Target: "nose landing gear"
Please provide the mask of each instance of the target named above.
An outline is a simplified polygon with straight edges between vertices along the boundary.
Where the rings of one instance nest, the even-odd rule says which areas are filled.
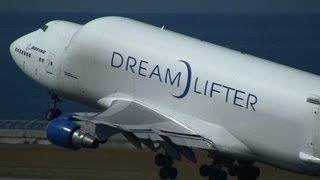
[[[56,94],[52,94],[51,96],[52,102],[51,108],[47,110],[45,114],[45,118],[49,121],[50,121],[60,116],[61,114],[62,116],[62,112],[61,110],[57,108],[57,103],[60,102],[61,102],[61,101]]]

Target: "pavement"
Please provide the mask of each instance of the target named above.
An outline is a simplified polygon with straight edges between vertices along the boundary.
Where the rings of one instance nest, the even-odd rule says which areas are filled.
[[[102,148],[94,149],[84,149],[76,151],[65,149],[50,145],[34,145],[26,144],[22,145],[0,144],[0,179],[18,180],[23,179],[46,179],[50,180],[55,179],[115,179],[124,180],[159,179],[158,174],[159,168],[154,165],[154,156],[157,154],[147,149],[140,150],[131,148],[119,148],[106,146]],[[185,159],[180,162],[174,162],[174,165],[179,171],[178,179],[189,180],[193,180],[197,179],[206,180],[199,175],[198,169],[201,165],[211,163],[211,159],[208,158],[205,151],[197,150],[195,153],[198,159],[197,165]],[[319,180],[319,177],[312,177],[293,173],[260,163],[257,163],[261,170],[261,175],[259,180]],[[237,180],[230,177],[229,180]]]

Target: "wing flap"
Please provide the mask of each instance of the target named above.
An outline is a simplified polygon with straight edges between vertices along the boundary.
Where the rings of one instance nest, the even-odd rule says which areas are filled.
[[[135,101],[124,100],[115,100],[110,107],[106,110],[100,113],[78,113],[74,114],[73,118],[83,121],[87,121],[92,122],[96,124],[101,124],[109,126],[120,130],[126,133],[132,133],[137,139],[146,140],[150,140],[154,142],[165,142],[170,144],[174,144],[180,146],[192,147],[206,149],[214,149],[213,142],[195,133],[182,124],[178,121],[155,110],[140,103],[134,102]],[[129,141],[134,143],[135,146],[139,147],[136,140],[132,139],[132,135],[130,138],[126,137]]]

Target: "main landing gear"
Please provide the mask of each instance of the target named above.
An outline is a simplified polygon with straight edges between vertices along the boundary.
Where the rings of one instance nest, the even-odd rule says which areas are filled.
[[[61,102],[61,101],[56,94],[52,94],[51,96],[52,102],[51,108],[47,110],[45,116],[48,121],[50,121],[60,116],[61,114],[62,116],[62,112],[61,110],[57,108],[57,103],[60,102]]]
[[[205,164],[200,166],[199,172],[202,177],[208,177],[209,179],[210,180],[227,180],[228,176],[226,172],[227,171],[222,170],[222,166],[219,162],[219,161],[214,160],[212,164],[210,165]]]
[[[211,165],[203,164],[199,169],[200,175],[203,177],[208,177],[209,180],[228,180],[228,174],[233,177],[237,177],[238,180],[256,180],[260,175],[260,169],[256,166],[255,166],[253,161],[236,161],[232,159],[228,159],[217,156],[211,156],[209,153],[209,157],[211,157],[214,159]],[[157,166],[160,167],[159,171],[159,175],[160,179],[175,179],[178,177],[178,173],[177,169],[173,165],[174,159],[167,153],[163,154],[159,153],[155,157],[154,161]]]
[[[160,153],[155,156],[155,164],[159,167],[160,167],[159,173],[159,177],[162,179],[176,179],[178,175],[178,172],[176,168],[172,167],[174,161],[172,157],[166,153],[165,155]]]
[[[223,164],[228,170],[228,174],[231,176],[237,176],[237,180],[255,180],[259,177],[260,173],[259,167],[255,166],[254,167],[254,162],[237,161],[239,162],[237,163],[231,163]],[[227,172],[222,169],[222,164],[220,160],[219,159],[215,159],[211,165],[202,165],[199,170],[202,177],[207,177],[211,180],[226,180],[228,179]]]
[[[256,165],[255,167],[254,162],[245,162],[239,161],[238,164],[236,171],[235,171],[238,177],[238,180],[256,180],[260,175],[260,170]]]

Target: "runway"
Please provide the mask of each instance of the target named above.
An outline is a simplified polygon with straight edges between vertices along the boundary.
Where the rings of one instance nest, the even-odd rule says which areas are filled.
[[[19,177],[0,177],[0,180],[61,180],[63,179],[58,179],[44,178],[33,178]]]
[[[78,150],[80,151],[67,150],[57,147],[49,145],[12,145],[0,144],[0,180],[10,178],[10,180],[31,179],[47,180],[58,179],[120,179],[122,180],[159,179],[158,174],[159,168],[154,165],[153,161],[155,153],[145,149],[141,150],[122,148],[118,149],[114,148],[101,148],[94,150]],[[201,179],[205,180],[206,178],[199,177],[198,168],[202,164],[211,162],[204,151],[196,151],[198,159],[198,163],[194,164],[184,159],[180,162],[175,162],[174,165],[179,171],[178,179],[190,180]],[[292,173],[285,171],[263,164],[258,164],[262,172],[259,180],[315,180],[320,178],[306,176]],[[235,180],[235,178],[229,178],[229,180]]]

